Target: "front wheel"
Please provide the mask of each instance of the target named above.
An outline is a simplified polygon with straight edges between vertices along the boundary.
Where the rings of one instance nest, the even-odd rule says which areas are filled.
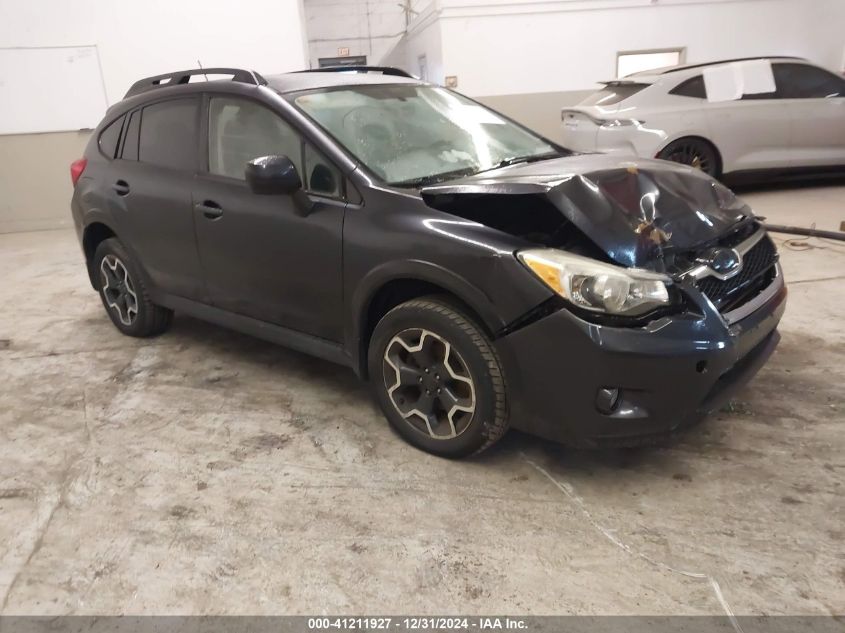
[[[376,326],[369,348],[368,369],[374,394],[390,424],[408,443],[433,454],[446,457],[461,457],[484,450],[501,438],[509,427],[505,380],[499,359],[489,339],[471,317],[445,299],[436,296],[407,301],[388,312]]]
[[[707,141],[697,138],[683,138],[670,143],[658,154],[658,158],[687,165],[698,169],[715,178],[719,178],[720,172],[719,158],[715,148]]]

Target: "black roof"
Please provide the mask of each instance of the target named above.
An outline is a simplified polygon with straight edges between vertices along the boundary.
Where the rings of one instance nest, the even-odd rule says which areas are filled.
[[[349,72],[351,73],[314,71],[302,71],[275,75],[266,77],[269,86],[282,93],[340,86],[360,85],[407,84],[421,84],[420,80],[410,77],[382,74]]]
[[[351,72],[368,73],[379,73],[384,75],[401,76],[399,77],[414,78],[411,74],[399,68],[387,66],[377,66],[352,64],[350,65],[339,65],[323,67],[308,70],[298,71],[296,72],[334,72],[347,73]]]

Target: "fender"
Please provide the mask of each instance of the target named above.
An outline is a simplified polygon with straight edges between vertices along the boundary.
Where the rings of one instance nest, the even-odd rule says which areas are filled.
[[[91,225],[96,224],[102,224],[112,232],[117,239],[120,239],[120,232],[111,215],[99,209],[92,209],[87,212],[84,218],[85,222],[81,232],[80,241],[80,245],[84,251],[85,238]],[[157,292],[138,255],[130,243],[120,241],[132,257],[141,274],[143,283],[154,297],[157,296]],[[89,280],[93,289],[99,292],[96,282],[95,273],[86,255],[86,267],[88,272]]]
[[[108,228],[116,235],[118,234],[117,224],[109,213],[108,213],[98,208],[96,209],[92,209],[85,213],[83,231],[83,238],[91,225],[97,223],[105,225]]]
[[[400,280],[410,280],[426,282],[441,287],[458,298],[476,313],[489,331],[497,331],[507,325],[497,313],[490,299],[483,291],[463,277],[450,270],[436,264],[421,260],[395,260],[381,264],[370,271],[359,282],[351,299],[345,329],[346,348],[352,357],[352,364],[360,375],[366,357],[365,340],[366,317],[373,299],[381,288],[390,282]]]

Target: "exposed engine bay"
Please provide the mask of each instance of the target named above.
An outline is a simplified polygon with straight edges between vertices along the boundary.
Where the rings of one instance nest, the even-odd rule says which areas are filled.
[[[609,162],[607,155],[559,159],[501,169],[425,188],[421,195],[429,206],[510,234],[535,244],[575,252],[620,265],[673,274],[682,270],[696,251],[711,246],[735,232],[755,222],[752,211],[728,189],[704,175],[674,164],[647,160]]]
[[[522,239],[533,244],[570,251],[604,261],[610,261],[606,254],[576,226],[561,215],[560,211],[543,195],[533,194],[464,194],[460,195],[444,194],[427,197],[426,202],[432,207],[467,220],[473,221]]]
[[[758,294],[774,280],[777,253],[769,237],[762,237],[760,225],[749,208],[723,185],[685,168],[643,161],[607,168],[607,157],[602,158],[602,168],[562,176],[536,172],[542,166],[559,168],[572,162],[565,159],[471,177],[424,189],[421,195],[429,206],[519,238],[529,246],[553,248],[613,264],[667,274],[680,286],[695,287],[719,309],[729,310]],[[734,258],[738,273],[729,277],[708,276],[708,266],[716,253]],[[703,270],[696,278],[689,274],[697,267]],[[743,250],[750,239],[753,247]]]

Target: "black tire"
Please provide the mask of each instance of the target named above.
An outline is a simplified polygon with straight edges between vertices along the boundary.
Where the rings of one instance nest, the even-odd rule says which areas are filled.
[[[121,242],[116,238],[109,238],[100,243],[97,248],[92,262],[93,270],[93,278],[97,281],[98,292],[106,312],[114,325],[123,334],[135,337],[149,337],[159,335],[168,329],[172,321],[173,311],[152,303],[137,265]]]
[[[408,442],[425,451],[442,457],[457,458],[480,452],[491,446],[506,433],[509,424],[505,377],[495,349],[482,330],[466,312],[443,297],[431,296],[408,301],[392,309],[378,323],[371,339],[368,354],[368,371],[374,395],[391,425]],[[430,401],[435,412],[425,414],[408,412],[426,408]],[[432,396],[424,396],[428,386]],[[420,347],[416,352],[409,352],[408,345],[413,349]],[[414,390],[416,380],[421,384]],[[410,377],[406,382],[400,376]]]
[[[692,137],[677,139],[669,144],[658,154],[658,158],[687,165],[700,170],[717,179],[721,174],[721,168],[719,154],[713,145],[706,140]]]

